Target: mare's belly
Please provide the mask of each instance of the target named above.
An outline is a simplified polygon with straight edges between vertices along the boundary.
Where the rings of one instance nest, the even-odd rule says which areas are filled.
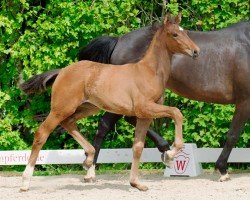
[[[189,80],[184,80],[170,79],[167,84],[167,88],[179,95],[189,99],[207,102],[209,103],[213,103],[228,104],[234,103],[233,88],[230,84],[225,84],[221,82],[216,82],[207,83],[197,82],[191,79]]]

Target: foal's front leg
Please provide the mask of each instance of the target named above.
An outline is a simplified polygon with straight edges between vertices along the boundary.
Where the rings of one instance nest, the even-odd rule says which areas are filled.
[[[141,115],[143,116],[147,116],[147,118],[156,118],[169,117],[173,119],[175,123],[175,140],[172,146],[172,149],[167,151],[164,154],[164,162],[166,165],[170,165],[170,163],[173,159],[174,157],[183,146],[182,126],[183,122],[183,118],[182,114],[178,108],[174,107],[166,106],[151,102],[147,104],[146,104],[142,107],[137,108],[137,112]]]
[[[133,150],[133,157],[131,169],[130,178],[130,185],[137,188],[142,191],[144,191],[148,190],[148,187],[140,183],[139,180],[138,176],[139,172],[139,165],[140,159],[144,146],[146,133],[152,121],[152,119],[141,119],[137,118],[137,119],[134,142],[132,150]]]

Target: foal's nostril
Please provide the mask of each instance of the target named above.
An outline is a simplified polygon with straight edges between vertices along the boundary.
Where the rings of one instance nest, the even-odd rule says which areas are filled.
[[[197,50],[193,50],[193,58],[194,58],[198,57],[199,53]]]

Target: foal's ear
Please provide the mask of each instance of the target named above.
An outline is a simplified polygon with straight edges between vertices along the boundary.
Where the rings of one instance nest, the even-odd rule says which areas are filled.
[[[167,13],[164,19],[164,25],[168,25],[167,24],[171,23],[171,14],[169,13]]]
[[[181,21],[182,15],[180,11],[177,16],[175,17],[175,21],[178,25]]]

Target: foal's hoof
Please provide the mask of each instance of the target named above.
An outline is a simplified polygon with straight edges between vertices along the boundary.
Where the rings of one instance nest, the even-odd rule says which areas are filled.
[[[228,173],[227,173],[223,175],[222,174],[219,180],[219,182],[224,182],[230,180],[230,177]]]
[[[84,177],[84,182],[87,183],[92,183],[96,182],[96,178],[94,177]]]
[[[19,190],[19,192],[26,192],[30,189],[27,187],[21,187]]]
[[[148,189],[149,188],[145,185],[144,185],[137,183],[130,183],[131,186],[136,188],[141,191],[147,191]]]
[[[161,157],[162,161],[167,167],[172,168],[174,164],[173,161],[174,157],[170,156],[168,152],[170,151],[164,151],[166,152],[162,153]]]
[[[23,178],[22,185],[20,188],[19,192],[25,192],[29,190],[29,184],[30,186],[29,182],[30,183],[26,178]]]

